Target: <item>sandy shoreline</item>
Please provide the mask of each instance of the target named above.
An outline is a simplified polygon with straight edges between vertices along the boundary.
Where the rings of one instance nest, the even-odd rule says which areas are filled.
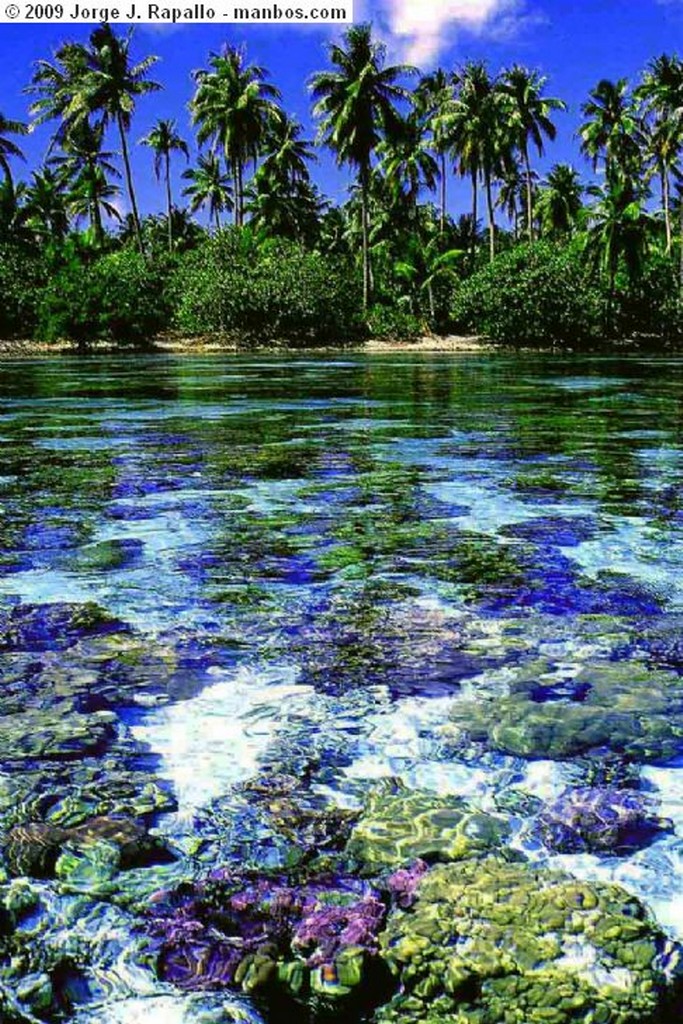
[[[235,340],[206,337],[193,338],[177,337],[164,337],[156,339],[146,348],[131,347],[103,342],[96,342],[83,349],[72,343],[66,342],[48,343],[29,340],[0,340],[0,360],[84,354],[88,355],[125,353],[136,354],[202,355],[207,354],[252,354],[278,352],[285,354],[301,354],[314,355],[340,351],[373,354],[408,353],[474,353],[490,351],[494,346],[475,336],[426,336],[417,340],[404,342],[374,339],[352,346],[344,347],[338,346],[306,348],[284,341],[278,342],[270,341],[262,345],[241,347]]]

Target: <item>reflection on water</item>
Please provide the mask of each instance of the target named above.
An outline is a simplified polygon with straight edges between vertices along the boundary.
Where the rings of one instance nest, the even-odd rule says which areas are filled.
[[[299,776],[318,805],[359,809],[371,781],[394,776],[411,788],[461,796],[475,809],[507,816],[511,847],[582,877],[614,880],[645,899],[667,929],[683,938],[683,765],[683,694],[679,693],[683,507],[681,425],[683,362],[521,357],[397,357],[335,359],[122,358],[4,363],[0,371],[0,598],[6,749],[0,756],[0,809],[6,827],[39,821],[79,824],[79,813],[143,815],[172,846],[173,863],[135,864],[121,883],[75,873],[41,883],[42,917],[26,920],[55,951],[75,942],[73,922],[88,907],[77,980],[69,980],[69,1013],[82,1024],[224,1020],[227,997],[181,995],[158,981],[141,951],[139,909],[156,889],[245,858],[256,866],[277,867],[288,852],[240,788],[254,777]],[[566,790],[609,784],[650,795],[673,825],[642,850],[555,849],[537,823]],[[78,629],[62,644],[67,620],[35,606],[95,603],[117,621]],[[260,1019],[254,1005],[232,1001],[232,1019]],[[64,728],[45,738],[48,720]]]

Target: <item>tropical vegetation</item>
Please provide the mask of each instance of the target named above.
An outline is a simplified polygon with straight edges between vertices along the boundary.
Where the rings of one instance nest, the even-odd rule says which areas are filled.
[[[597,346],[625,338],[670,345],[683,336],[683,60],[669,53],[653,58],[636,82],[601,80],[581,107],[576,164],[553,162],[549,152],[568,105],[551,94],[545,74],[517,63],[497,72],[480,60],[423,74],[417,68],[391,63],[385,47],[367,24],[354,26],[329,47],[328,62],[307,84],[317,135],[288,114],[272,75],[240,47],[226,46],[194,73],[185,132],[179,118],[158,119],[145,127],[150,95],[159,91],[155,56],[138,54],[136,37],[102,24],[85,43],[64,43],[50,60],[38,60],[26,89],[30,101],[23,121],[0,115],[0,336],[140,343],[168,331],[229,336],[246,345],[283,339],[293,344],[348,343],[372,334],[401,338],[428,332],[475,332],[512,345]],[[137,144],[149,149],[149,167],[159,185],[159,211],[141,216],[131,150]],[[349,173],[348,197],[336,206],[315,184],[315,165],[324,149]],[[25,173],[23,137],[45,123],[52,135],[43,164]],[[462,178],[471,196],[466,210],[453,211],[451,182]],[[180,173],[183,187],[173,190],[174,173]]]

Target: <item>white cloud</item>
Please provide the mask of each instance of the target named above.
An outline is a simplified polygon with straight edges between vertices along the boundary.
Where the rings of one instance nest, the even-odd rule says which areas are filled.
[[[380,0],[382,16],[394,42],[399,48],[404,59],[414,64],[430,64],[461,30],[476,34],[488,33],[497,34],[502,30],[507,34],[520,17],[524,21],[523,0]]]

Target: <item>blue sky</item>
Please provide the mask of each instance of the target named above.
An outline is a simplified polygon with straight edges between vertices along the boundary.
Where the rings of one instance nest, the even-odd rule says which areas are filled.
[[[549,149],[541,168],[559,160],[572,162],[588,175],[589,169],[579,155],[574,135],[586,93],[602,77],[637,77],[648,60],[659,53],[683,49],[683,0],[357,0],[357,19],[370,19],[387,42],[392,58],[414,60],[426,69],[439,63],[447,68],[469,58],[487,58],[494,69],[516,61],[541,69],[549,77],[549,91],[570,103],[570,113],[558,116],[559,138]],[[165,90],[141,101],[135,116],[132,138],[137,141],[158,117],[175,117],[188,140],[192,140],[187,105],[191,92],[191,70],[204,66],[207,54],[225,43],[246,43],[250,58],[266,66],[283,94],[284,106],[313,130],[306,84],[312,72],[326,65],[325,44],[333,35],[334,27],[305,28],[273,25],[246,28],[242,26],[138,27],[133,46],[136,57],[154,53],[161,58],[154,74]],[[90,26],[0,25],[0,109],[7,117],[27,119],[27,97],[22,93],[36,59],[49,56],[64,38],[87,38]],[[149,150],[133,145],[134,171],[143,212],[161,210],[165,198],[154,179]],[[331,198],[343,201],[348,180],[347,172],[337,170],[331,157],[324,155],[314,173],[317,182]],[[43,127],[26,140],[27,168],[35,167],[43,159],[50,131]],[[456,214],[468,207],[468,192],[461,184],[451,187],[451,208]],[[182,168],[179,162],[174,175],[178,178]]]

